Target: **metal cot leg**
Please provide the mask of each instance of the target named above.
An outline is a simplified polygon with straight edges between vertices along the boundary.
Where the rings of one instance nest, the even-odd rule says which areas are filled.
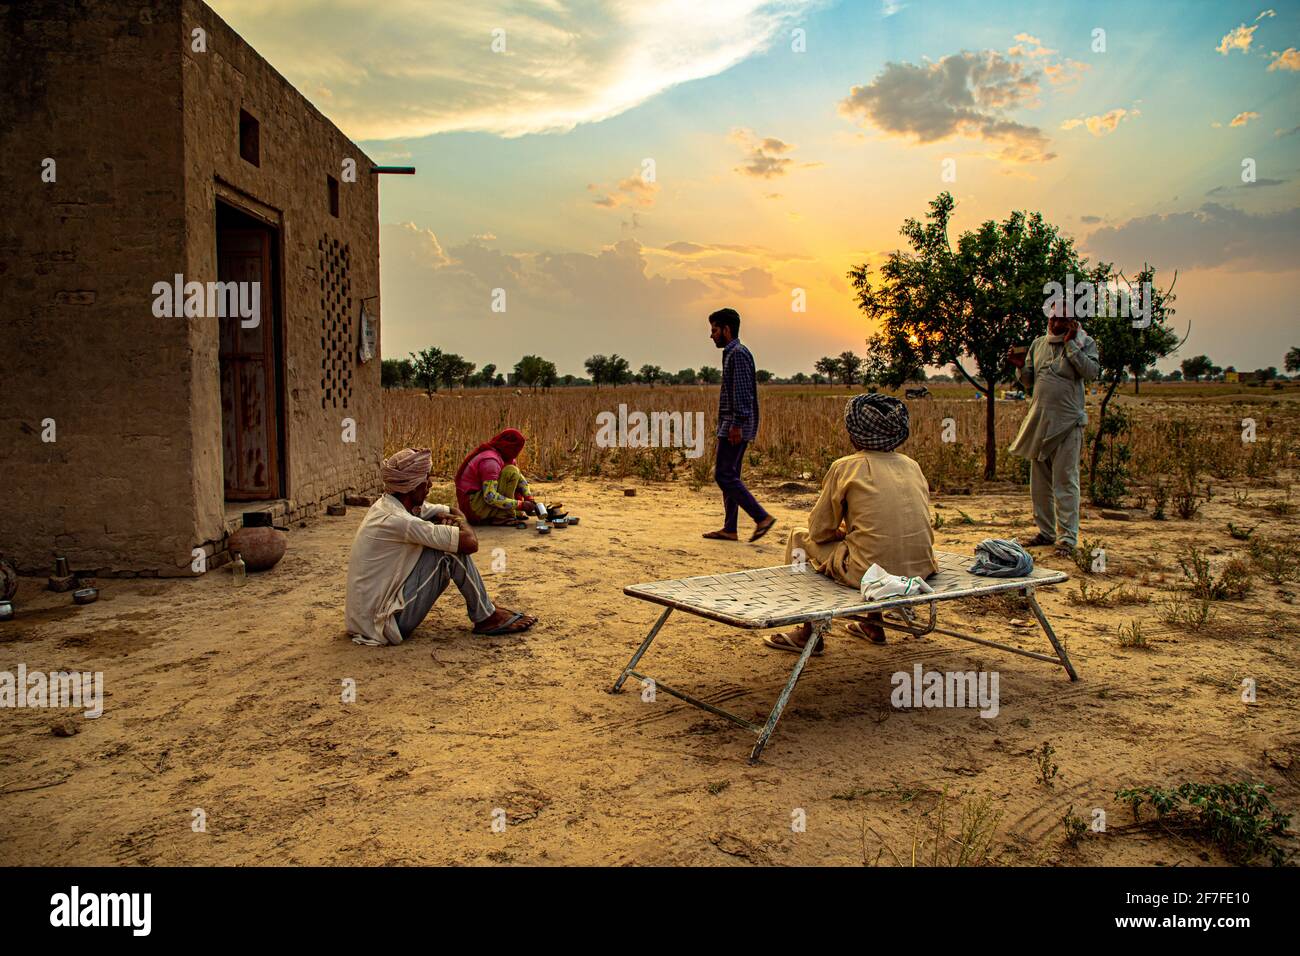
[[[1065,649],[1058,639],[1040,606],[1037,602],[1033,588],[1026,588],[1024,593],[1031,610],[1054,648],[1061,664],[1065,669],[1071,681],[1078,681],[1078,676]]]
[[[761,732],[748,761],[750,765],[757,763],[766,744],[775,728],[805,665],[818,643],[829,629],[832,622],[828,619],[812,622],[812,631],[786,685],[782,691]]]
[[[642,656],[653,641],[672,612],[673,608],[667,607],[663,612],[651,629],[648,635],[633,655],[629,662],[620,675],[609,692],[614,693],[620,692],[622,686],[631,672],[636,666]]]

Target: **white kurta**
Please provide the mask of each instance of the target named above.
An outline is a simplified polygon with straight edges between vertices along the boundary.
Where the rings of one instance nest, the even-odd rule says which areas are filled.
[[[1030,345],[1024,367],[1016,373],[1019,380],[1031,394],[1030,406],[1016,438],[1008,449],[1013,455],[1031,460],[1046,460],[1073,429],[1087,424],[1083,384],[1097,379],[1099,372],[1097,345],[1081,328],[1074,339],[1067,343],[1053,343],[1045,336],[1037,337]]]
[[[348,633],[391,644],[400,644],[402,639],[394,616],[403,608],[403,585],[426,547],[454,553],[459,547],[459,528],[435,523],[426,519],[449,512],[447,505],[424,504],[420,518],[408,513],[399,500],[391,494],[384,494],[369,508],[355,536],[349,560],[345,618]]]

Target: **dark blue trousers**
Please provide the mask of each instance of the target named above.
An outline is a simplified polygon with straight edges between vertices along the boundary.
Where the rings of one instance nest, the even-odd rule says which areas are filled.
[[[737,532],[738,508],[742,508],[757,523],[766,519],[768,514],[747,489],[741,478],[742,459],[748,442],[744,441],[733,445],[727,438],[719,438],[715,462],[715,479],[724,496],[724,531]]]

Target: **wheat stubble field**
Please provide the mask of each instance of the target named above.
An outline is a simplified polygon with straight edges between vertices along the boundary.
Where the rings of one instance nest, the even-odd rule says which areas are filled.
[[[533,439],[522,465],[584,521],[548,538],[508,528],[485,531],[482,567],[494,596],[542,617],[524,639],[471,637],[454,602],[441,603],[412,640],[397,648],[357,648],[342,633],[344,566],[360,510],[293,529],[284,561],[236,592],[221,571],[193,581],[107,581],[98,604],[73,609],[25,579],[18,599],[33,612],[0,633],[10,657],[19,649],[29,668],[103,670],[106,713],[69,738],[52,735],[50,714],[10,709],[0,725],[0,862],[72,864],[804,864],[1201,865],[1232,860],[1220,844],[1172,827],[1135,824],[1117,789],[1250,782],[1269,785],[1283,812],[1300,810],[1300,611],[1296,602],[1300,499],[1294,492],[1300,391],[1148,385],[1117,400],[1132,417],[1123,522],[1085,505],[1082,541],[1107,552],[1106,574],[1085,574],[1070,560],[1044,557],[1072,580],[1041,595],[1083,678],[1072,685],[1057,668],[934,635],[871,646],[834,627],[825,657],[813,658],[760,765],[748,767],[749,734],[667,697],[605,691],[657,614],[620,593],[627,583],[780,563],[785,533],[810,507],[823,465],[845,451],[838,417],[847,389],[765,389],[754,486],[781,525],[758,545],[701,540],[721,509],[707,469],[672,450],[595,449],[591,440],[596,412],[628,408],[701,410],[712,423],[713,389],[668,388],[439,395],[389,394],[388,445],[432,444],[442,496],[464,449],[507,424]],[[912,453],[932,477],[937,547],[968,553],[982,537],[1008,537],[1030,529],[1027,495],[1012,461],[1000,462],[998,482],[982,483],[983,407],[954,385],[913,404]],[[793,659],[760,647],[757,635],[676,615],[645,662],[663,680],[753,718],[765,715]],[[995,719],[968,710],[891,707],[891,675],[920,663],[927,670],[997,669],[1002,700]],[[1001,600],[944,610],[941,624],[1036,647],[1023,607]],[[1009,440],[1024,406],[999,403],[999,438]],[[1070,834],[1098,808],[1108,814],[1106,834]],[[958,442],[940,442],[942,418],[955,419]],[[1256,420],[1256,442],[1241,441],[1241,419]],[[356,680],[356,703],[341,702],[340,683]],[[508,559],[500,574],[487,569],[494,548]],[[192,830],[195,809],[204,811],[207,832]]]

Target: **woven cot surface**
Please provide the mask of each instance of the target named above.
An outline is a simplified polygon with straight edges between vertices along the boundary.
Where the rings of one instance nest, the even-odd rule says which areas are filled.
[[[1061,583],[1069,577],[1063,572],[1037,567],[1025,578],[990,578],[969,573],[966,569],[974,562],[974,556],[935,551],[940,570],[926,580],[936,593],[865,603],[857,589],[844,586],[819,573],[789,565],[632,585],[623,590],[627,595],[742,627],[755,628],[775,627],[817,619],[1018,589],[1028,584],[1040,585]]]

